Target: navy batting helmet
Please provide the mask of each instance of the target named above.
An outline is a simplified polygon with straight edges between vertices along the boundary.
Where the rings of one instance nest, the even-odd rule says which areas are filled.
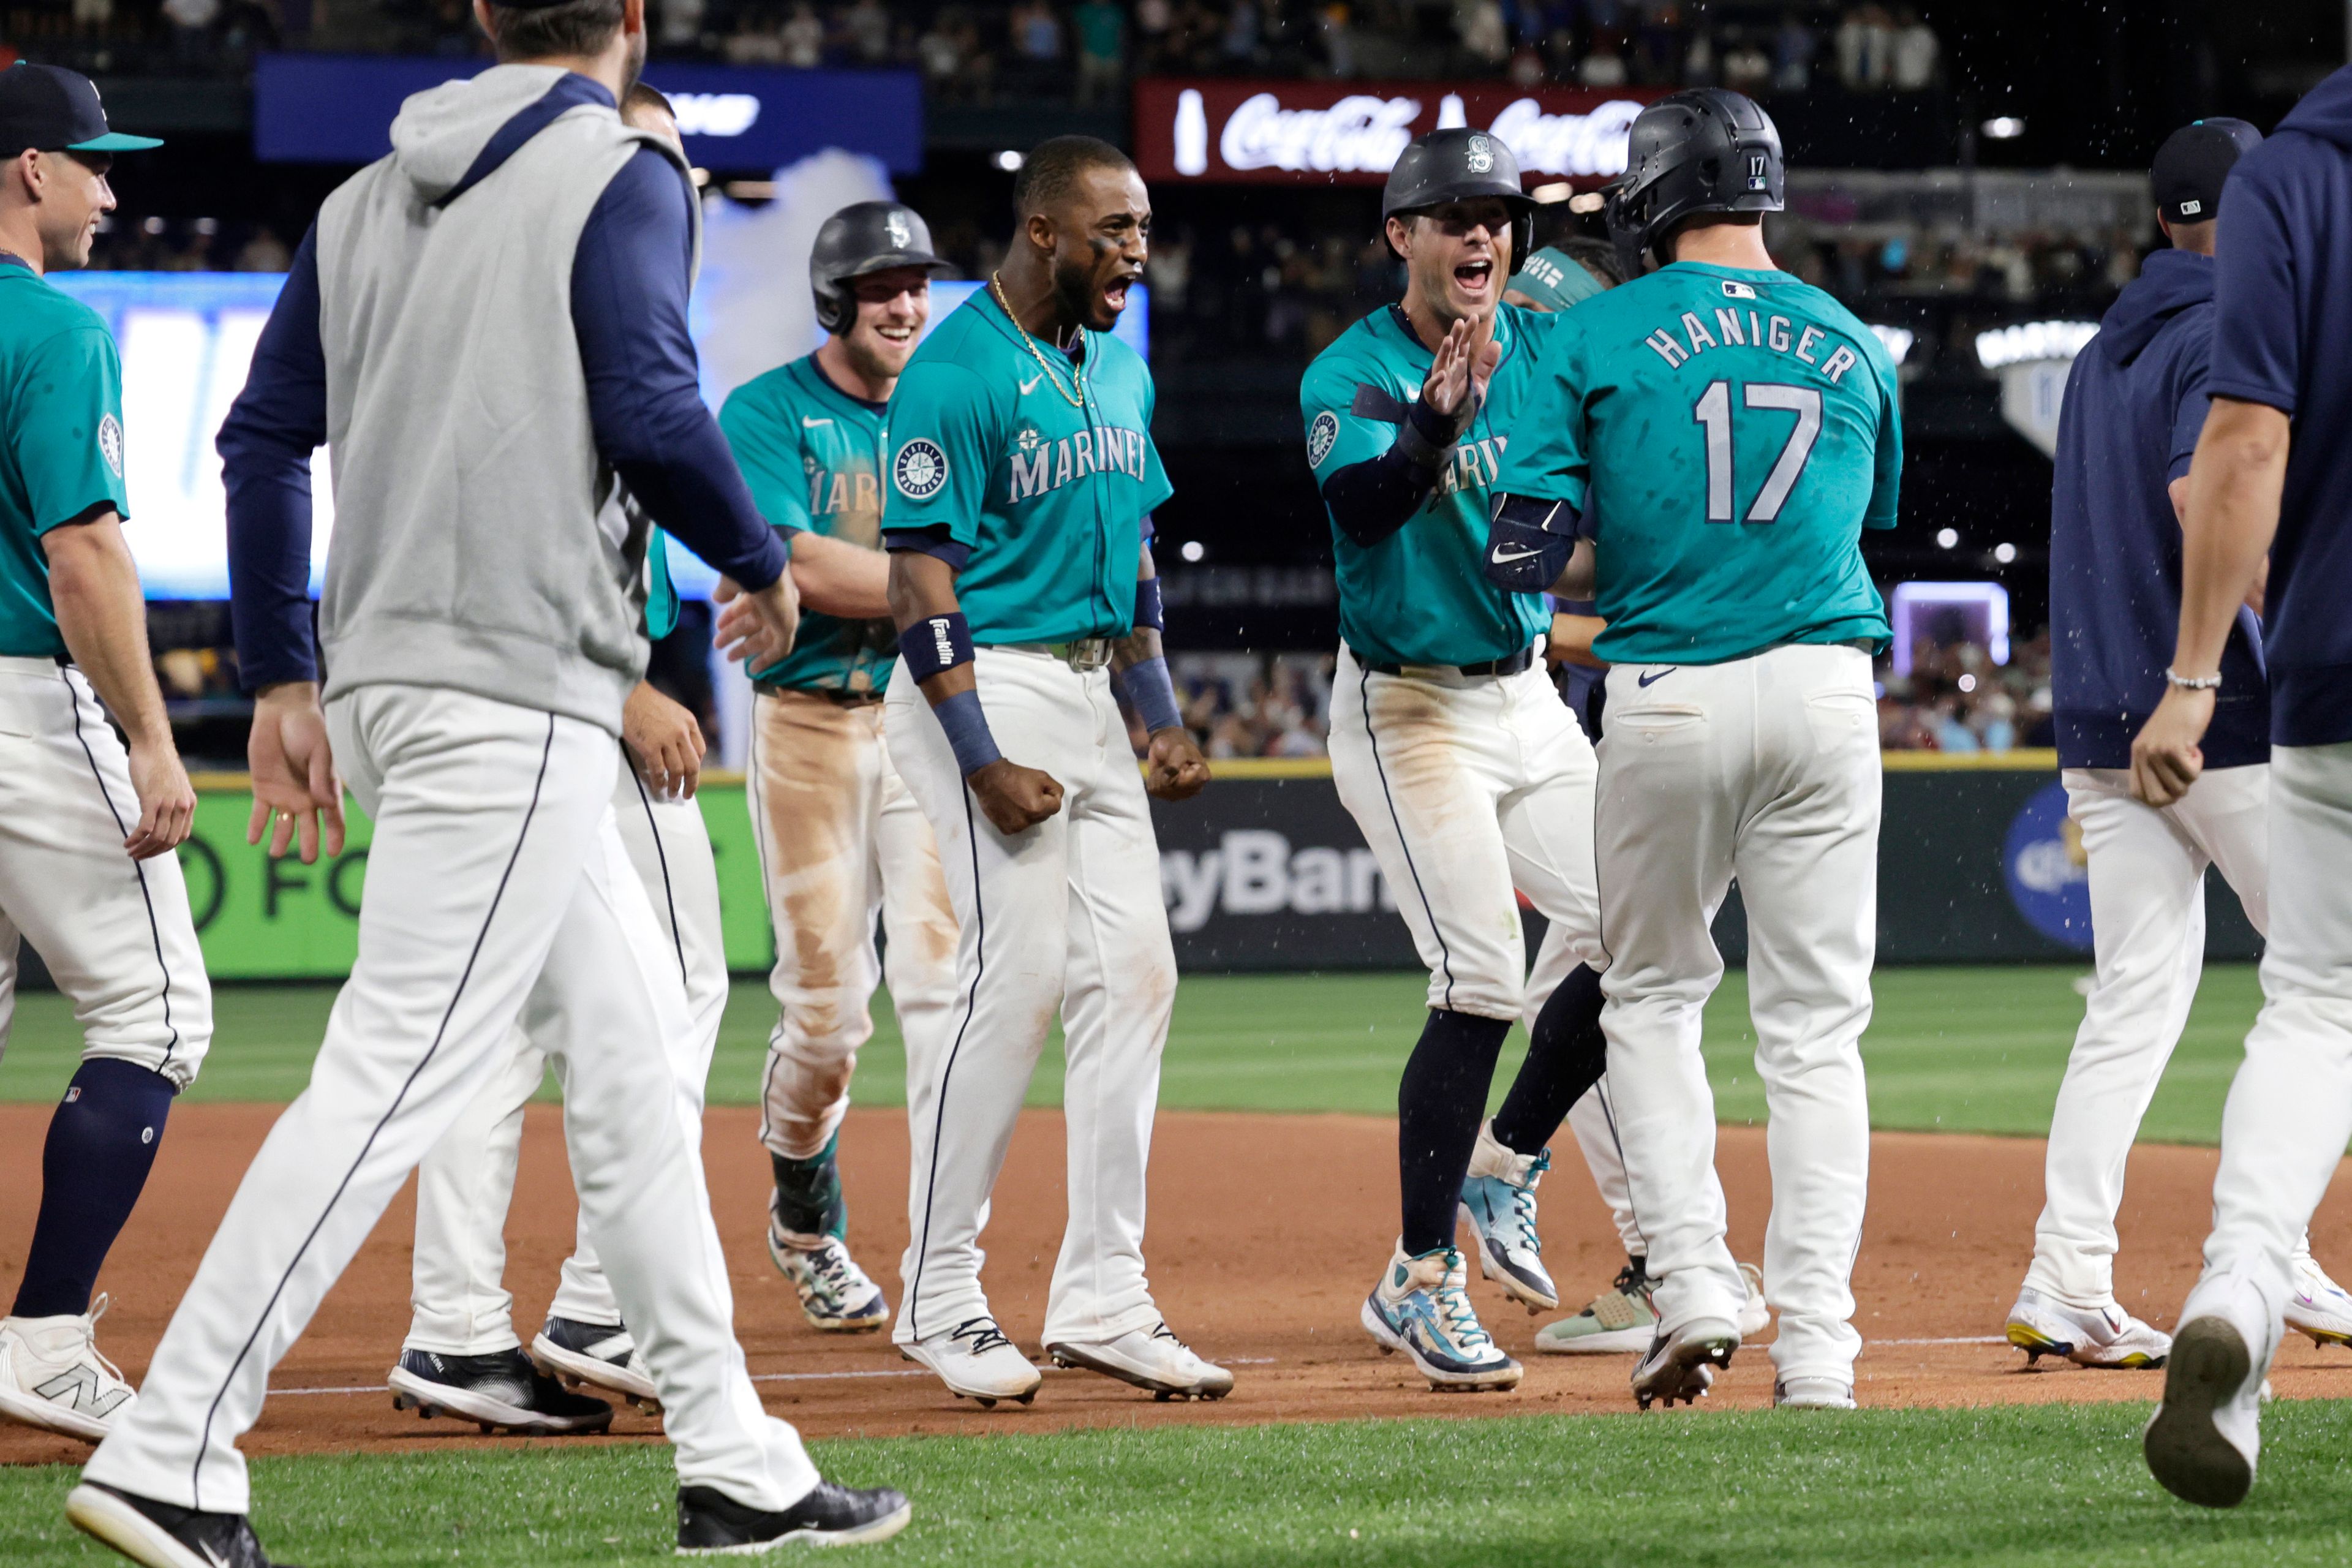
[[[847,285],[860,276],[895,268],[919,267],[938,274],[953,268],[931,252],[931,237],[923,218],[911,208],[893,201],[869,201],[845,207],[825,220],[816,235],[809,264],[817,320],[828,332],[845,333],[856,319],[856,301]]]
[[[1516,266],[1531,249],[1534,203],[1522,190],[1520,172],[1510,148],[1492,133],[1464,128],[1436,130],[1412,141],[1393,164],[1382,192],[1382,225],[1391,216],[1408,216],[1445,203],[1490,197],[1503,199],[1513,209],[1512,262]]]
[[[1752,100],[1729,89],[1710,88],[1675,92],[1645,108],[1630,127],[1627,172],[1610,185],[1604,212],[1608,229],[1628,276],[1634,276],[1677,221],[1696,212],[1759,213],[1783,210],[1785,182],[1781,146],[1775,124]]]

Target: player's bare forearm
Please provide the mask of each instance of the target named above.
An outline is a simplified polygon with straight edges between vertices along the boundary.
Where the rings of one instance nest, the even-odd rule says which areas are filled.
[[[124,731],[140,816],[125,836],[124,849],[135,860],[170,852],[189,836],[196,802],[176,749],[150,652],[140,580],[115,512],[110,508],[85,521],[56,528],[42,536],[57,625],[73,660]]]
[[[823,535],[803,531],[794,539],[791,571],[805,608],[848,620],[876,620],[891,615],[888,558],[879,552]]]
[[[1058,812],[1064,796],[1060,784],[1047,773],[999,755],[966,773],[965,780],[982,813],[996,829],[1008,837],[1026,830]],[[891,615],[901,632],[925,620],[961,614],[953,569],[939,558],[918,552],[898,551],[889,554],[888,598]],[[919,688],[934,711],[959,695],[978,691],[974,664],[960,662],[919,682]]]
[[[2263,615],[2270,560],[2266,552],[2258,566],[2253,585],[2242,602],[2258,618]],[[2168,481],[2168,494],[2172,505],[2177,521],[2184,522],[2188,512],[2189,479],[2188,475]]]
[[[50,589],[58,627],[72,658],[133,743],[171,743],[169,721],[152,666],[144,617],[144,601],[135,564],[123,538],[118,516],[110,509],[88,521],[54,529],[40,538],[48,562]]]
[[[2191,468],[2183,531],[2182,599],[2172,670],[2187,679],[2216,677],[2236,610],[2255,594],[2276,528],[2289,443],[2287,416],[2264,405],[2218,396],[2214,398]],[[2201,740],[2213,714],[2215,691],[2170,685],[2132,743],[2133,794],[2147,804],[2164,807],[2180,799],[2202,773]]]
[[[2173,668],[2186,677],[2215,674],[2237,610],[2253,591],[2275,534],[2289,446],[2288,416],[2265,405],[2217,395],[2213,400],[2190,472],[2188,512],[2183,521],[2182,602]]]
[[[625,702],[622,737],[633,766],[648,790],[664,798],[691,799],[698,783],[699,767],[707,751],[706,741],[692,712],[642,679]]]
[[[1575,600],[1590,600],[1595,596],[1596,581],[1595,554],[1593,544],[1590,539],[1579,539],[1571,550],[1568,563],[1549,591],[1558,597]]]
[[[1552,618],[1547,642],[1546,658],[1552,664],[1572,664],[1594,669],[1607,668],[1606,662],[1593,654],[1592,646],[1598,636],[1606,629],[1607,621],[1598,616],[1556,613]]]

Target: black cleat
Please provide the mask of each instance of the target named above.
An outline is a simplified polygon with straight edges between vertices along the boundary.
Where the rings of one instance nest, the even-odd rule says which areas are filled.
[[[771,1512],[744,1505],[707,1486],[682,1487],[678,1495],[678,1552],[682,1554],[760,1552],[792,1542],[840,1545],[878,1542],[897,1534],[911,1519],[911,1504],[902,1493],[891,1489],[854,1489],[821,1479],[814,1490],[783,1511]]]
[[[544,1372],[572,1387],[587,1386],[626,1400],[649,1415],[661,1410],[657,1392],[625,1325],[598,1323],[551,1316],[530,1346],[530,1360]]]
[[[268,1559],[245,1515],[199,1511],[131,1494],[100,1483],[83,1481],[70,1491],[66,1501],[67,1518],[76,1528],[145,1568],[291,1568]]]
[[[424,1417],[441,1416],[476,1423],[484,1433],[505,1432],[520,1435],[562,1435],[603,1432],[609,1427],[614,1412],[607,1402],[570,1392],[537,1368],[520,1348],[484,1355],[455,1356],[406,1349],[387,1379],[396,1409],[416,1408]]]

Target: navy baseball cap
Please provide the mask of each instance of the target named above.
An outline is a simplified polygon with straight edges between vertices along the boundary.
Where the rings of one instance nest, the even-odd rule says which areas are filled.
[[[149,149],[162,145],[158,139],[115,132],[110,130],[95,85],[86,77],[63,68],[22,62],[0,70],[0,158],[14,158],[27,149],[101,152],[109,153]]]
[[[2238,159],[2263,141],[2262,133],[2244,120],[2211,118],[2195,121],[2174,132],[2159,148],[2151,169],[2151,190],[2162,216],[2173,223],[2210,221],[2216,216],[2224,183]]]

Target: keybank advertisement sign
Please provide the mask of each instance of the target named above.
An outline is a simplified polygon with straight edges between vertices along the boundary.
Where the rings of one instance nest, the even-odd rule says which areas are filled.
[[[1629,126],[1656,93],[1640,89],[1519,89],[1506,83],[1250,81],[1212,79],[1144,79],[1135,87],[1136,149],[1146,179],[1197,183],[1381,182],[1410,141],[1427,131],[1458,127],[1484,129],[1508,146],[1527,177],[1592,184],[1624,171]]]
[[[648,63],[644,79],[672,100],[691,163],[719,171],[763,174],[829,147],[874,156],[894,174],[915,173],[922,167],[923,113],[919,75],[908,70],[833,70],[703,65],[657,60]],[[470,77],[488,68],[488,60],[300,54],[262,54],[255,68],[254,149],[257,160],[364,163],[389,152],[389,127],[405,98],[450,79]]]

